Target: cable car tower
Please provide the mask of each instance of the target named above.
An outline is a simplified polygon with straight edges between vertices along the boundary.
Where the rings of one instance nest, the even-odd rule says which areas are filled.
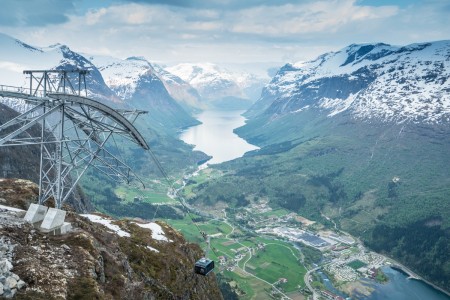
[[[27,110],[4,124],[0,125],[0,146],[40,145],[40,155],[39,204],[44,204],[48,199],[54,198],[56,208],[60,209],[88,168],[92,167],[110,178],[120,182],[130,182],[134,177],[142,183],[138,176],[127,165],[108,150],[109,142],[114,135],[120,136],[147,150],[150,149],[143,137],[133,124],[138,116],[147,112],[136,110],[113,109],[109,106],[89,98],[86,86],[86,78],[87,70],[76,69],[72,70],[29,70],[22,72],[29,76],[29,88],[23,88],[0,86],[0,97],[16,99],[28,104]],[[40,126],[40,135],[34,136],[27,130],[34,126]]]

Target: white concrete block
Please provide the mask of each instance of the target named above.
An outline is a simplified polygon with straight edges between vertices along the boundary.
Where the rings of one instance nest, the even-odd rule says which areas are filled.
[[[31,204],[24,218],[24,220],[25,220],[33,224],[39,222],[43,220],[47,212],[48,207],[41,205],[35,204]]]
[[[63,222],[65,223],[61,226],[60,230],[60,234],[65,234],[71,231],[72,231],[72,227],[70,222]]]
[[[49,208],[41,225],[40,229],[44,231],[50,231],[62,226],[64,224],[65,214],[66,216],[66,211],[54,208]]]

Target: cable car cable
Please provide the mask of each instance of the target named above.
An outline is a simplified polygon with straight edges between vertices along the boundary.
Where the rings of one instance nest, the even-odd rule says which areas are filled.
[[[190,212],[189,208],[184,203],[185,199],[183,198],[181,201],[181,196],[178,196],[177,190],[173,189],[174,182],[171,181],[158,159],[152,150],[149,147],[148,151],[150,154],[156,165],[166,180],[173,192],[173,197],[178,200],[185,210],[190,219],[204,239],[206,240],[207,246],[205,253],[205,257],[202,258],[195,263],[194,268],[195,273],[206,276],[212,271],[214,270],[214,261],[207,258],[209,249],[212,250],[216,257],[219,257],[212,247],[211,249],[210,241],[210,237],[205,232],[201,230],[199,226],[195,221]]]

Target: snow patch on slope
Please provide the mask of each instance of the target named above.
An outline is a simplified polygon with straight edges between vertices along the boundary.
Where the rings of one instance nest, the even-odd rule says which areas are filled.
[[[81,216],[88,218],[92,222],[101,224],[113,231],[117,234],[122,237],[130,237],[130,233],[126,232],[117,225],[113,224],[114,220],[93,214],[81,214]],[[169,242],[173,242],[166,237],[164,232],[162,228],[159,224],[153,222],[144,224],[133,222],[142,228],[150,229],[152,233],[152,238],[155,240]],[[153,248],[151,250],[160,252],[158,250]]]
[[[357,97],[358,93],[354,94],[350,94],[347,99],[343,99],[335,98],[337,99],[324,98],[322,99],[320,105],[319,103],[319,107],[327,109],[331,112],[326,116],[331,117],[332,117],[338,114],[347,110],[353,103]]]
[[[156,240],[162,241],[171,242],[165,235],[165,234],[162,228],[159,224],[155,223],[150,223],[145,224],[135,223],[135,224],[143,228],[150,229],[152,232],[152,238]]]
[[[92,222],[104,225],[106,227],[114,232],[121,237],[130,237],[130,233],[127,232],[121,229],[118,225],[113,224],[111,223],[115,221],[107,218],[92,214],[81,214],[81,216],[85,217],[91,221]]]

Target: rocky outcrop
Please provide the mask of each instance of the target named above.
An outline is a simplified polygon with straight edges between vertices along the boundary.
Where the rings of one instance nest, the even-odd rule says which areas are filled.
[[[151,229],[140,227],[137,220],[124,220],[112,222],[130,235],[121,236],[101,224],[93,223],[88,219],[73,212],[68,212],[66,220],[72,223],[75,230],[65,235],[55,236],[41,233],[22,220],[23,211],[5,211],[3,208],[0,212],[0,235],[5,246],[0,241],[0,253],[5,247],[8,259],[8,277],[0,275],[0,280],[5,290],[6,279],[12,277],[8,282],[9,294],[14,288],[14,279],[16,283],[15,294],[16,299],[188,299],[222,299],[214,273],[205,277],[193,273],[193,265],[203,254],[198,245],[189,243],[177,232],[164,223],[157,222],[167,238],[166,240],[156,239]],[[12,205],[5,199],[3,205]]]
[[[25,287],[25,281],[21,280],[19,276],[11,271],[13,267],[12,263],[13,255],[14,250],[16,245],[12,244],[7,238],[1,236],[0,241],[0,296],[7,298],[13,298],[17,291]]]

